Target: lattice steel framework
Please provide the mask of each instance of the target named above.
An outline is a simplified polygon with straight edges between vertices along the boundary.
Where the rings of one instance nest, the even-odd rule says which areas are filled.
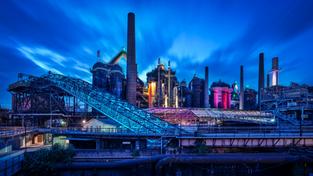
[[[147,112],[136,107],[104,91],[93,86],[89,83],[80,79],[76,78],[69,77],[57,74],[50,73],[39,78],[49,82],[50,86],[54,86],[63,90],[68,93],[77,98],[81,101],[96,109],[105,115],[109,118],[117,122],[128,129],[136,133],[169,134],[175,132],[175,126],[172,125]],[[29,85],[35,78],[28,78],[28,79],[19,81],[15,84],[22,86]]]

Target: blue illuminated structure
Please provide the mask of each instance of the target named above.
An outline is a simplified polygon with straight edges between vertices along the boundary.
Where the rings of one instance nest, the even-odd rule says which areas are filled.
[[[39,80],[48,82],[51,85],[44,85],[45,87],[49,86],[53,86],[63,90],[68,93],[77,98],[81,101],[87,104],[109,118],[117,122],[134,133],[141,134],[141,133],[148,134],[162,135],[165,134],[174,134],[176,127],[141,109],[140,109],[133,105],[114,96],[102,89],[98,88],[87,82],[80,79],[52,73],[39,77],[30,76],[11,85],[11,87],[27,87],[33,85],[33,83]]]

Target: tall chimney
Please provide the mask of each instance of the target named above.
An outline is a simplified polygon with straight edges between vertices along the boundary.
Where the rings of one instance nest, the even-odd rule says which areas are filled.
[[[160,58],[158,58],[158,67],[157,65],[158,70],[158,74],[157,87],[157,104],[159,108],[161,105],[161,97],[162,99],[161,90],[161,82],[160,77],[161,77],[160,73],[161,65]]]
[[[208,75],[208,66],[206,66],[205,69],[205,77],[204,92],[204,108],[208,108],[209,107],[208,92],[208,78],[209,80]]]
[[[128,24],[127,43],[127,93],[126,97],[129,103],[136,105],[136,96],[137,76],[137,68],[136,59],[135,40],[135,14],[131,12],[129,13],[128,14]]]
[[[264,54],[263,52],[259,54],[259,71],[258,86],[258,100],[259,108],[261,111],[261,101],[263,93],[264,85]]]
[[[240,101],[239,108],[240,110],[244,110],[244,74],[243,65],[241,65],[240,68]]]
[[[272,86],[276,86],[278,85],[279,77],[279,68],[278,61],[278,57],[274,57],[272,60]]]
[[[168,99],[168,107],[171,107],[171,72],[170,61],[168,61],[168,83],[167,87],[168,85],[168,90],[167,94],[168,98],[167,101]]]

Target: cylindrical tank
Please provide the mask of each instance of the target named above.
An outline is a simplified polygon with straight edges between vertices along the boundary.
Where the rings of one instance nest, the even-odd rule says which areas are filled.
[[[122,70],[122,69],[119,65],[115,64],[111,66],[110,77],[110,90],[112,93],[113,94],[120,98],[122,97],[123,87],[123,82],[124,76]]]
[[[109,68],[108,65],[103,63],[99,61],[100,62],[95,63],[91,71],[92,73],[93,78],[92,81],[93,86],[103,89],[107,89],[108,83],[109,72]]]

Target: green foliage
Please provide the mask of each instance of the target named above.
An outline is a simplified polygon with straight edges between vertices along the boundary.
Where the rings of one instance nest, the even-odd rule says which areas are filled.
[[[194,144],[195,144],[195,152],[200,154],[207,153],[208,153],[208,146],[207,148],[205,140],[201,139],[197,139]]]
[[[54,169],[54,165],[57,163],[66,163],[64,164],[71,162],[72,158],[75,154],[74,150],[71,146],[66,148],[58,144],[56,144],[51,147],[51,149],[42,149],[38,151],[33,152],[25,153],[25,158],[23,164],[23,173],[27,173],[27,175],[38,175],[48,173]]]
[[[135,150],[131,152],[133,153],[131,154],[133,157],[137,157],[141,155],[140,154],[139,150]]]

